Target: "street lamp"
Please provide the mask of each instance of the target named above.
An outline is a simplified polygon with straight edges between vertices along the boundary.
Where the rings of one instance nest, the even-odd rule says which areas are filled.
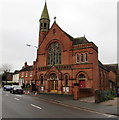
[[[36,75],[35,75],[35,89],[36,89],[36,79],[37,79],[37,65],[36,65]],[[26,44],[26,46],[28,46],[28,47],[34,47],[34,48],[38,48],[37,46],[33,46],[34,45]],[[36,64],[38,64],[36,63]]]
[[[37,46],[29,45],[31,44],[26,44],[26,46],[31,47],[39,48]]]

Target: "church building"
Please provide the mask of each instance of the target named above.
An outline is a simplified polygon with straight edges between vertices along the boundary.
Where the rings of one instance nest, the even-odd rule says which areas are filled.
[[[56,21],[56,18],[54,18],[54,22],[50,28],[50,19],[48,11],[46,1],[42,12],[41,17],[39,21],[40,25],[39,30],[39,37],[36,62],[35,60],[34,64],[33,77],[33,81],[38,89],[38,91],[45,93],[66,94],[73,94],[74,86],[75,84],[79,85],[79,91],[83,92],[85,93],[84,97],[89,91],[89,94],[94,94],[95,90],[105,90],[109,89],[109,80],[108,75],[109,71],[106,66],[103,65],[98,59],[98,48],[94,43],[87,40],[85,36],[76,38],[74,38],[63,30],[58,25]]]

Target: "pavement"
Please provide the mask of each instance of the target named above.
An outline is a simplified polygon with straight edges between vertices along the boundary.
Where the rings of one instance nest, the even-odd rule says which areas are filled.
[[[114,98],[114,100],[110,100],[103,102],[99,103],[95,103],[95,98],[94,96],[82,98],[78,99],[80,100],[75,100],[73,99],[73,95],[67,95],[51,94],[41,93],[35,94],[32,92],[25,91],[26,95],[28,93],[30,95],[35,96],[33,97],[38,97],[48,101],[51,101],[56,103],[60,103],[67,106],[78,108],[80,108],[92,111],[103,113],[113,115],[119,116],[119,112],[118,114],[117,109],[119,109],[119,105],[118,107],[117,102],[119,98],[115,97],[117,98]]]

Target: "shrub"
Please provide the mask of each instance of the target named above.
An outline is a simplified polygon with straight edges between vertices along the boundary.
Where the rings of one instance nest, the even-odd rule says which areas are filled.
[[[113,100],[115,96],[112,95],[108,95],[110,96],[107,96],[107,100]]]
[[[30,88],[30,84],[28,82],[25,87],[28,88]]]

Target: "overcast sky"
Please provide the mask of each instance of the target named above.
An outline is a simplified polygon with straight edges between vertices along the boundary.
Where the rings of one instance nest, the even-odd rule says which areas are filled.
[[[99,60],[104,64],[110,64],[117,63],[117,1],[119,0],[47,0],[47,5],[51,22],[51,26],[54,21],[54,16],[58,17],[57,18],[56,20],[58,25],[66,32],[72,36],[75,37],[81,37],[85,35],[88,40],[93,42],[98,46],[99,52]],[[37,49],[34,47],[27,47],[26,44],[30,44],[34,46],[38,45],[39,22],[39,20],[44,6],[45,0],[1,0],[0,9],[1,7],[0,14],[1,14],[0,19],[1,36],[0,41],[0,49],[0,56],[2,53],[2,60],[0,60],[0,64],[7,64],[5,63],[12,65],[12,70],[21,69],[21,68],[26,60],[30,66],[36,58],[36,53]]]

